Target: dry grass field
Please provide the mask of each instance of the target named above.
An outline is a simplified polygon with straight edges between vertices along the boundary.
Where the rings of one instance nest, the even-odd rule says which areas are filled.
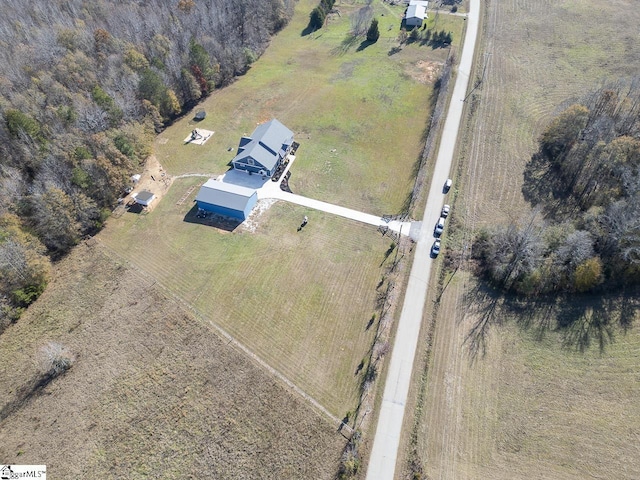
[[[2,381],[2,407],[15,402],[11,416],[0,418],[0,458],[9,463],[46,464],[51,478],[332,478],[344,441],[332,422],[236,348],[221,340],[214,328],[188,312],[149,277],[126,265],[100,244],[81,245],[58,266],[55,281],[18,322],[3,334],[0,349],[0,377]],[[50,341],[60,342],[76,357],[72,368],[27,399],[21,390],[26,380],[37,377],[42,347]]]
[[[447,287],[438,308],[433,329],[425,328],[423,345],[433,342],[430,355],[423,353],[416,375],[415,396],[424,387],[415,418],[407,420],[407,438],[413,430],[426,479],[581,479],[585,478],[628,479],[640,478],[640,402],[640,379],[636,371],[640,354],[640,331],[637,293],[628,298],[559,300],[555,305],[531,306],[519,311],[507,307],[488,292],[483,292],[463,266]],[[485,81],[471,99],[460,158],[453,218],[460,228],[446,238],[447,248],[461,250],[479,227],[525,217],[532,211],[521,195],[524,167],[536,148],[537,136],[559,110],[609,80],[637,74],[640,68],[640,51],[637,47],[640,14],[634,1],[570,1],[483,2],[483,38],[478,49],[476,73],[479,80],[486,61]],[[559,314],[578,319],[570,329],[555,329]],[[611,322],[599,336],[591,320],[605,317]],[[623,311],[635,318],[627,328],[620,327],[617,316]],[[578,346],[585,333],[592,341],[583,352]],[[479,336],[469,335],[487,319],[491,320]],[[397,478],[409,477],[407,462]],[[428,312],[424,323],[432,324],[433,312]]]

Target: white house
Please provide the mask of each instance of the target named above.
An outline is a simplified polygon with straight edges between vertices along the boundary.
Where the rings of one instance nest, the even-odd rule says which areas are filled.
[[[427,13],[428,1],[422,0],[410,0],[409,5],[406,11],[405,16],[405,25],[408,27],[417,27],[421,26],[423,21],[427,18]]]

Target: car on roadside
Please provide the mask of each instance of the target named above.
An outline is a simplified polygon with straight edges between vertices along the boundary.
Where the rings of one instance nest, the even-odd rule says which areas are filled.
[[[434,229],[434,236],[438,237],[443,233],[445,222],[445,218],[441,216],[438,220]]]
[[[452,185],[452,179],[447,179],[443,187],[443,191],[444,193],[448,193]]]
[[[441,217],[446,218],[447,218],[450,212],[450,205],[446,204],[442,206]]]
[[[432,258],[433,258],[437,257],[440,252],[441,245],[441,241],[438,237],[434,242],[431,248],[431,254]]]

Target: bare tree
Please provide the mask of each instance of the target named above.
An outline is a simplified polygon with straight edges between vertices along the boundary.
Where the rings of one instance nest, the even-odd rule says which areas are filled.
[[[351,26],[351,35],[356,36],[364,36],[366,33],[370,25],[373,18],[374,11],[372,5],[372,0],[368,0],[367,4],[351,14],[350,18]]]
[[[75,360],[75,357],[65,346],[57,342],[51,341],[42,347],[41,352],[41,363],[44,375],[55,377],[65,372],[71,368]]]

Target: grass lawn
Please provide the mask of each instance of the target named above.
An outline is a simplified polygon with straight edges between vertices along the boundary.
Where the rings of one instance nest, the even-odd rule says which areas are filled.
[[[233,233],[184,220],[193,207],[196,189],[183,205],[176,204],[190,186],[203,180],[190,178],[177,180],[158,206],[148,215],[127,214],[109,221],[109,226],[98,238],[108,247],[140,268],[197,311],[202,318],[219,325],[273,367],[277,369],[336,415],[340,416],[353,407],[357,398],[358,378],[354,372],[370,346],[375,329],[364,330],[375,309],[376,287],[382,275],[384,254],[391,242],[370,226],[285,203],[277,203],[263,214],[254,233],[240,226]],[[309,215],[309,225],[300,233],[297,228],[303,215]]]
[[[305,0],[297,4],[296,13],[290,25],[275,37],[265,54],[247,73],[230,86],[215,92],[200,106],[207,111],[207,117],[198,126],[216,132],[204,147],[184,145],[183,140],[196,125],[190,116],[181,120],[159,136],[155,149],[158,159],[171,174],[190,172],[222,173],[234,155],[241,135],[250,134],[257,125],[275,116],[293,131],[300,146],[290,184],[296,193],[377,214],[398,213],[412,185],[411,168],[421,153],[421,137],[429,116],[429,103],[432,86],[448,51],[415,44],[407,45],[398,53],[390,55],[390,50],[396,46],[403,8],[378,2],[373,4],[381,35],[377,43],[367,46],[361,45],[362,39],[351,40],[349,33],[351,27],[350,14],[364,6],[365,2],[337,3],[341,16],[331,15],[325,28],[307,35],[301,35],[308,22],[308,14],[318,3]],[[459,43],[463,19],[446,20],[447,30],[454,31],[454,43]],[[445,23],[445,15],[440,15],[440,23]]]
[[[232,233],[185,221],[197,189],[182,206],[176,204],[191,185],[202,184],[203,178],[178,179],[158,206],[148,215],[127,214],[111,221],[99,239],[112,250],[138,266],[197,311],[201,317],[220,326],[340,418],[357,403],[359,378],[354,372],[371,345],[375,328],[364,329],[375,310],[378,284],[383,273],[384,253],[391,244],[371,227],[288,204],[275,204],[262,216],[254,233],[241,227]],[[380,22],[381,37],[376,44],[366,46],[347,41],[350,27],[349,13],[361,8],[362,4],[337,4],[342,15],[332,15],[324,29],[302,36],[313,2],[299,2],[292,23],[274,39],[264,56],[241,78],[227,88],[217,91],[202,104],[208,115],[198,126],[216,132],[204,146],[184,145],[183,140],[195,126],[191,118],[183,118],[160,135],[155,146],[156,156],[171,175],[193,172],[217,174],[225,171],[241,135],[250,134],[257,124],[275,116],[293,130],[300,144],[290,184],[297,193],[377,214],[398,212],[411,186],[410,168],[420,154],[423,133],[429,113],[429,98],[446,50],[412,44],[393,54],[403,9],[376,2],[373,7]],[[304,214],[310,217],[310,225],[300,234],[295,230]]]

